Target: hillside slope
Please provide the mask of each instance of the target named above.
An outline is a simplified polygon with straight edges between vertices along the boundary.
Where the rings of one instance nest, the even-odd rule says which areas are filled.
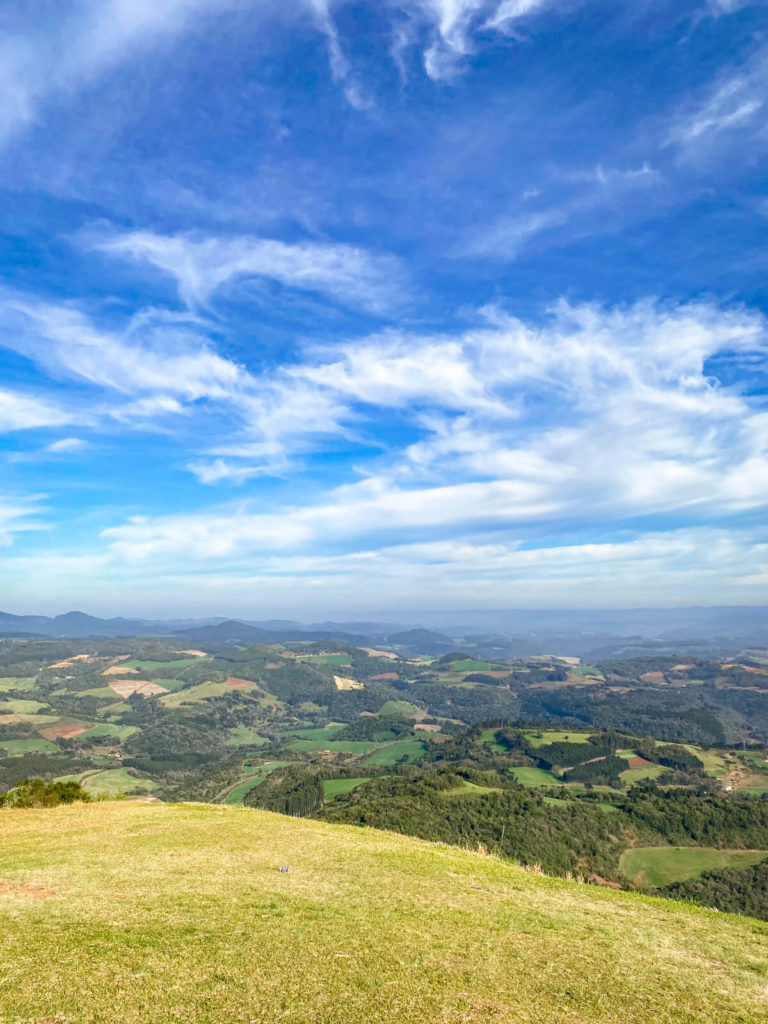
[[[392,834],[225,807],[118,802],[36,811],[0,811],[0,1022],[9,1022],[243,1024],[310,1024],[519,1022],[523,1024],[754,1022],[768,1022],[768,925],[673,903],[537,876],[491,858]]]

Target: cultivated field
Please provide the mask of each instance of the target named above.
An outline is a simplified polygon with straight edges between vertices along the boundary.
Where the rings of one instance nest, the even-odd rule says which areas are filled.
[[[711,848],[673,847],[649,847],[626,850],[622,855],[619,868],[628,880],[647,887],[661,887],[696,877],[707,871],[732,868],[743,868],[759,863],[768,857],[768,851],[723,850]]]

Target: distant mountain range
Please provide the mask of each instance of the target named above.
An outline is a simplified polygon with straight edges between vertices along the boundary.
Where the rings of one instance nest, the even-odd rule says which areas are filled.
[[[729,607],[617,610],[524,610],[452,613],[420,613],[418,626],[366,621],[303,623],[291,620],[246,621],[220,618],[161,620],[117,618],[101,619],[75,610],[55,617],[0,613],[0,636],[31,637],[94,638],[146,636],[178,636],[180,641],[204,643],[262,643],[333,640],[360,646],[384,646],[406,653],[438,655],[461,648],[487,659],[549,654],[568,654],[594,658],[629,657],[667,653],[722,657],[745,648],[768,647],[768,608]]]

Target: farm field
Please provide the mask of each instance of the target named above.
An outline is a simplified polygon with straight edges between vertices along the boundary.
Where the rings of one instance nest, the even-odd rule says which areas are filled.
[[[185,703],[199,703],[211,697],[217,697],[232,692],[232,688],[225,682],[211,682],[202,683],[194,686],[164,695],[160,698],[160,703],[169,709],[178,707]]]
[[[119,667],[133,668],[138,670],[157,671],[161,669],[169,670],[173,675],[184,669],[199,663],[200,659],[196,657],[189,657],[187,658],[181,658],[177,660],[157,661],[132,658],[119,663]]]
[[[339,753],[366,754],[382,745],[372,741],[336,740],[330,738],[326,740],[320,739],[297,739],[287,744],[288,748],[297,752],[316,752],[326,750]]]
[[[12,690],[31,690],[35,688],[36,684],[35,678],[27,677],[0,677],[0,693],[6,692]]]
[[[245,796],[254,788],[262,783],[270,773],[290,763],[282,760],[275,760],[256,767],[245,765],[244,770],[249,774],[239,784],[227,792],[222,802],[227,805],[234,805],[241,804]]]
[[[323,783],[324,799],[328,801],[352,791],[363,783],[370,781],[370,777],[361,777],[357,778],[337,779],[325,780]]]
[[[229,734],[226,742],[228,746],[251,745],[263,745],[269,742],[267,738],[260,735],[256,728],[245,726],[238,726],[229,730]]]
[[[560,779],[551,773],[538,767],[520,766],[511,768],[511,771],[517,781],[522,785],[531,787],[544,786],[550,787],[562,784]]]
[[[718,869],[747,867],[759,863],[768,857],[768,851],[732,851],[709,848],[681,847],[650,847],[627,850],[623,853],[620,862],[620,869],[629,882],[641,878],[641,884],[648,887],[661,887],[696,877],[707,871]]]
[[[538,730],[535,732],[525,732],[525,735],[532,747],[536,747],[559,742],[582,743],[587,743],[590,733],[586,732],[577,732],[566,730]]]
[[[537,876],[496,859],[397,835],[234,808],[120,802],[38,811],[4,811],[0,872],[7,896],[0,903],[0,927],[6,943],[2,1011],[8,1021],[64,1020],[73,1024],[104,1024],[119,1015],[120,1024],[187,1021],[196,1024],[329,1024],[385,1021],[389,1024],[534,1024],[649,1024],[760,1024],[765,1021],[765,964],[768,959],[768,935],[752,921],[641,896]]]
[[[620,773],[620,777],[628,786],[643,780],[658,778],[666,769],[660,765],[652,764],[641,766],[631,767]]]
[[[122,741],[138,731],[137,727],[133,726],[120,726],[108,723],[100,723],[92,727],[80,735],[84,738],[109,737]]]
[[[15,756],[29,753],[58,752],[58,747],[52,742],[41,737],[39,738],[0,740],[0,752],[4,756]]]
[[[373,765],[392,765],[404,758],[409,761],[413,761],[422,756],[426,749],[424,743],[419,740],[405,740],[395,742],[379,749],[365,759],[365,763]]]

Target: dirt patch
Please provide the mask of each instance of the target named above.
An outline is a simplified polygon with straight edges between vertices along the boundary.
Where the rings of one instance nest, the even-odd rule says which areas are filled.
[[[206,652],[200,650],[194,649],[188,650],[180,650],[173,652],[177,654],[187,655],[187,656],[204,658],[208,656]]]
[[[68,723],[54,724],[39,730],[40,734],[45,738],[49,740],[64,739],[70,739],[87,731],[90,726],[79,723],[73,723]]]
[[[604,877],[594,873],[593,873],[588,876],[588,881],[594,884],[618,890],[622,890],[622,886],[617,882],[612,881]]]
[[[75,662],[81,661],[88,662],[96,660],[94,657],[88,654],[79,654],[52,664],[48,667],[53,668],[65,668],[71,665]]]
[[[281,663],[273,662],[269,662],[265,664],[265,669],[270,670],[274,670],[278,669],[282,667]]]
[[[397,660],[398,656],[397,653],[364,647],[360,649],[372,657],[379,657],[393,660]]]
[[[135,693],[145,697],[162,694],[166,694],[170,692],[168,689],[154,682],[146,681],[140,681],[126,680],[124,681],[111,681],[109,684],[110,688],[121,697],[126,698]]]
[[[138,674],[138,670],[132,667],[117,665],[113,665],[101,672],[103,676],[114,676],[121,675]]]
[[[666,678],[662,672],[646,672],[639,677],[642,681],[660,685],[666,684]]]
[[[429,724],[416,722],[413,727],[415,731],[431,732],[439,732],[442,727],[438,724]]]
[[[364,684],[354,679],[337,675],[334,675],[334,681],[337,689],[341,691],[356,690],[360,690],[364,689]]]
[[[679,664],[672,667],[670,671],[677,672],[689,671],[695,667],[693,664]]]
[[[35,884],[27,884],[15,887],[0,880],[0,897],[11,898],[18,898],[29,897],[37,900],[50,898],[56,895],[54,891]]]
[[[236,677],[229,677],[226,681],[226,685],[232,688],[239,689],[245,689],[254,688],[257,684],[253,681],[248,680]]]
[[[13,713],[0,715],[0,725],[8,725],[19,724],[24,720],[21,717]]]
[[[389,673],[382,673],[369,677],[372,680],[396,680],[399,678],[398,673],[394,672]]]
[[[628,759],[628,765],[631,767],[641,767],[646,766],[652,763],[640,756],[636,756]]]

